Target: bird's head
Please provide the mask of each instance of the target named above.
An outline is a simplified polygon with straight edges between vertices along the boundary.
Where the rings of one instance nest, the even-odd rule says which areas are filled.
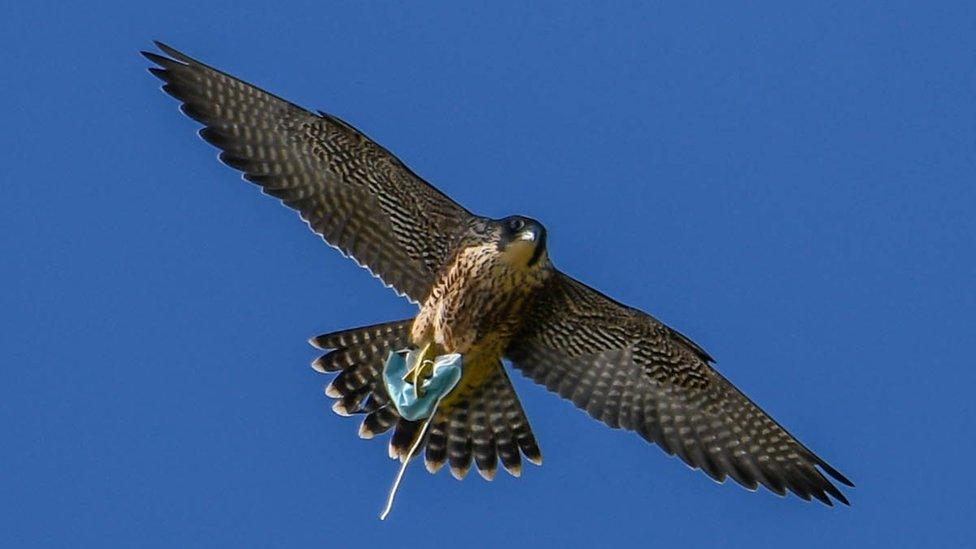
[[[508,216],[495,222],[497,227],[494,233],[497,243],[498,249],[509,262],[515,266],[522,268],[536,268],[544,266],[548,261],[546,246],[547,235],[546,230],[538,221],[522,216]]]

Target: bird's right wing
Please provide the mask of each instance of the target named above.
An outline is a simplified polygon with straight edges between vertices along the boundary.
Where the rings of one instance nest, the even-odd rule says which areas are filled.
[[[149,70],[166,83],[162,89],[182,102],[181,111],[205,125],[199,135],[222,150],[220,160],[244,173],[244,178],[263,187],[264,192],[281,200],[286,205],[298,211],[311,228],[332,245],[380,278],[384,283],[415,302],[424,300],[441,265],[446,262],[454,241],[472,214],[417,176],[389,152],[337,117],[308,111],[199,62],[167,46],[156,44],[168,57],[149,52],[142,53],[157,66]]]
[[[708,364],[712,359],[697,345],[647,314],[621,304],[563,274],[557,272],[531,309],[522,334],[515,338],[505,354],[526,375],[564,397],[611,427],[631,429],[671,454],[677,453],[690,467],[700,468],[720,483],[727,475],[751,490],[760,483],[781,496],[788,489],[804,499],[816,498],[831,505],[829,494],[846,505],[847,499],[820,471],[851,487],[850,481],[810,451]]]

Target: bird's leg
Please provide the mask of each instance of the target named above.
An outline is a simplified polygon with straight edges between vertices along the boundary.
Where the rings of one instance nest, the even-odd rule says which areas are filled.
[[[422,382],[433,375],[433,367],[436,356],[436,351],[434,345],[428,341],[421,349],[417,355],[413,364],[408,365],[408,369],[403,378],[403,380],[412,384],[415,398],[420,398],[423,394]]]

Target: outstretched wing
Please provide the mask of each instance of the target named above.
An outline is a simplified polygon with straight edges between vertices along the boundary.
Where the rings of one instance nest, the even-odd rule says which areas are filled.
[[[426,296],[441,265],[447,260],[453,241],[471,214],[413,173],[392,154],[343,121],[324,113],[317,115],[201,63],[157,41],[157,46],[169,57],[143,52],[156,66],[148,70],[165,82],[163,90],[182,102],[181,111],[205,125],[199,135],[222,150],[220,160],[244,173],[244,178],[263,187],[263,191],[296,210],[315,232],[397,291],[416,302],[421,302]]]
[[[668,454],[677,454],[691,467],[700,468],[720,483],[727,475],[751,490],[760,483],[781,496],[788,489],[807,501],[812,497],[831,505],[830,495],[847,505],[847,498],[825,477],[821,470],[845,485],[853,486],[850,481],[810,451],[709,365],[710,357],[697,345],[647,314],[618,303],[560,272],[552,279],[527,318],[525,331],[512,343],[505,355],[529,377],[572,401],[608,426],[636,431],[647,440],[659,444]]]

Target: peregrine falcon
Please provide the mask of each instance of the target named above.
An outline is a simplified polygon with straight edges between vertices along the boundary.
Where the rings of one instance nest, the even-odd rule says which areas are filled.
[[[790,434],[711,366],[713,359],[696,343],[648,314],[615,301],[556,269],[547,252],[547,231],[538,221],[519,215],[494,220],[473,214],[420,178],[387,150],[335,115],[306,110],[157,42],[162,54],[142,52],[155,66],[148,70],[164,82],[162,89],[181,102],[181,112],[204,125],[199,136],[221,150],[219,160],[243,173],[243,178],[296,211],[315,233],[420,308],[416,317],[312,337],[310,344],[327,352],[311,364],[320,373],[336,374],[325,389],[338,415],[362,417],[359,435],[368,439],[392,430],[388,454],[403,461],[422,453],[430,473],[448,463],[453,477],[463,478],[473,462],[486,480],[494,477],[498,462],[513,476],[521,475],[523,459],[541,465],[541,451],[503,365],[503,360],[612,428],[629,429],[721,483],[727,476],[752,491],[760,484],[780,496],[790,491],[805,500],[849,502],[828,476],[849,487],[852,483]],[[464,358],[461,378],[428,419],[425,429],[399,414],[382,379],[387,358],[404,349],[425,349],[434,354],[458,353]]]

